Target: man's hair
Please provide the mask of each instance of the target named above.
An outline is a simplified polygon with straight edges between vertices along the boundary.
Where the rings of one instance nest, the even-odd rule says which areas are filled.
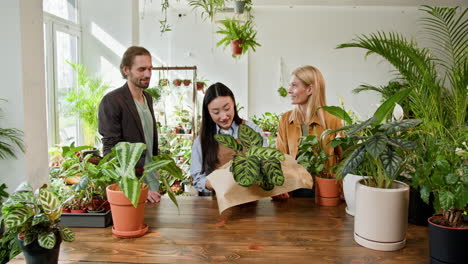
[[[128,79],[123,70],[124,67],[128,67],[130,69],[133,64],[134,58],[135,57],[141,55],[146,55],[151,57],[151,56],[150,52],[146,49],[142,47],[136,46],[132,46],[127,49],[123,55],[122,60],[120,66],[120,71],[124,79]]]

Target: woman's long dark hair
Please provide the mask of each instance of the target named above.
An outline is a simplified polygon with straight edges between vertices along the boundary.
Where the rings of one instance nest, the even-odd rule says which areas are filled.
[[[235,98],[232,92],[228,87],[223,84],[218,82],[212,85],[208,88],[206,92],[203,100],[202,113],[202,117],[200,131],[200,140],[202,151],[202,168],[201,173],[210,173],[213,171],[216,164],[218,160],[218,144],[214,137],[216,133],[216,123],[212,119],[208,110],[208,104],[210,103],[219,96],[230,96],[234,104],[234,113],[233,122],[239,125],[242,123],[242,119],[238,115]]]

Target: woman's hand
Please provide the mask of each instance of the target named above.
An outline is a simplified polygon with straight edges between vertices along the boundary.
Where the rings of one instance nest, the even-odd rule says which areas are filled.
[[[205,184],[205,187],[210,190],[213,190],[213,186],[211,184],[209,180],[207,180]]]

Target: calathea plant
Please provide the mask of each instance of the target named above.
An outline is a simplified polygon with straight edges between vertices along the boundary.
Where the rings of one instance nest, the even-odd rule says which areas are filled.
[[[9,234],[18,235],[26,246],[36,240],[40,246],[46,249],[52,249],[57,242],[57,234],[65,241],[70,242],[74,240],[75,236],[74,232],[66,227],[59,226],[59,221],[62,211],[62,204],[55,194],[44,185],[34,193],[31,186],[27,183],[22,183],[15,191],[4,204],[2,208],[2,212],[7,235]]]
[[[280,161],[285,159],[284,154],[275,148],[262,147],[263,140],[262,136],[247,125],[241,124],[239,127],[239,143],[233,136],[217,134],[215,138],[219,144],[230,148],[236,151],[230,170],[233,174],[234,180],[240,185],[244,187],[248,187],[254,184],[258,184],[263,189],[267,191],[271,190],[276,186],[281,186],[284,182],[284,177]]]

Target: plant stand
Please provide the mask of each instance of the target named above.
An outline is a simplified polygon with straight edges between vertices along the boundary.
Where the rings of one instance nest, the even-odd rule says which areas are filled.
[[[360,245],[371,249],[385,251],[394,251],[403,248],[406,244],[406,234],[408,222],[408,212],[409,186],[402,182],[394,181],[391,189],[375,188],[364,185],[364,180],[360,180],[356,185],[356,208],[354,222],[354,239]]]

